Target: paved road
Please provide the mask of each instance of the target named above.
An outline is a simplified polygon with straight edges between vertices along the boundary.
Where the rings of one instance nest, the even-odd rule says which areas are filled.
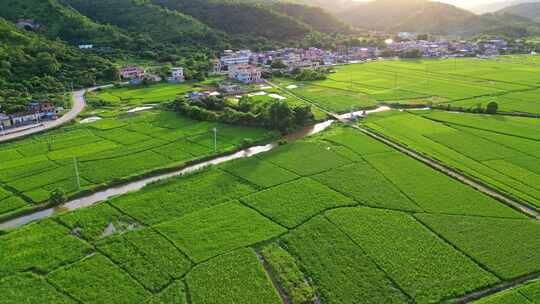
[[[47,121],[37,125],[35,127],[29,128],[31,126],[27,126],[18,131],[14,132],[5,134],[6,135],[0,135],[0,143],[19,138],[38,133],[46,131],[50,129],[58,127],[71,121],[77,117],[84,109],[86,107],[85,94],[88,92],[94,91],[100,88],[110,87],[112,85],[107,85],[103,86],[99,86],[81,90],[73,92],[73,103],[72,107],[69,112],[65,114],[60,118],[56,120],[52,121]]]

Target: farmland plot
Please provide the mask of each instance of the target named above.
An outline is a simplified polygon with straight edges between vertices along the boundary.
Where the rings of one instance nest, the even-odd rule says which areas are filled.
[[[447,298],[452,298],[498,282],[497,278],[482,268],[434,234],[408,214],[397,212],[363,208],[349,208],[327,212],[327,217],[339,226],[404,290],[415,299],[416,303],[435,303]]]
[[[152,225],[183,216],[196,211],[223,203],[230,200],[236,199],[256,191],[254,187],[225,172],[215,169],[208,169],[188,176],[180,177],[170,180],[166,183],[162,183],[151,185],[139,192],[128,194],[112,200],[111,203],[120,210],[141,222],[148,225]]]
[[[174,274],[177,278],[186,273],[190,266],[190,262],[185,257],[185,256],[159,235],[152,231],[148,230],[142,232],[138,231],[134,231],[124,235],[118,235],[110,237],[98,243],[97,249],[111,259],[117,265],[126,271],[146,288],[155,292],[160,290],[172,281]],[[128,236],[132,234],[139,234],[135,237],[136,243],[132,242]],[[146,239],[141,242],[141,237]]]
[[[382,61],[347,65],[335,67],[336,73],[330,74],[327,80],[297,83],[283,79],[279,80],[281,87],[288,87],[291,83],[295,86],[289,90],[328,110],[340,113],[347,112],[352,108],[365,108],[381,103],[414,104],[436,104],[449,103],[456,106],[475,106],[479,102],[484,104],[495,99],[500,103],[503,110],[539,113],[540,109],[534,93],[540,78],[535,68],[502,62],[494,62],[470,59],[450,59],[446,60],[416,60]]]
[[[75,212],[67,213],[59,216],[57,219],[74,231],[81,237],[91,242],[94,242],[115,232],[122,232],[136,227],[137,223],[131,218],[121,213],[107,203],[103,203]]]
[[[302,176],[307,176],[318,173],[340,166],[350,163],[350,161],[342,156],[332,151],[332,149],[330,145],[322,143],[306,142],[297,142],[292,144],[279,147],[270,153],[260,156],[261,159],[272,163]]]
[[[85,209],[76,210],[20,228],[0,232],[0,285],[12,299],[18,285],[35,284],[43,298],[55,297],[55,290],[81,303],[283,303],[275,289],[283,290],[293,304],[319,299],[327,304],[360,303],[432,303],[449,300],[495,284],[540,271],[537,237],[539,225],[516,211],[412,159],[397,153],[352,129],[335,126],[329,130],[305,140],[285,145],[267,153],[152,184],[139,191],[130,193]],[[397,130],[427,130],[412,139],[422,138],[444,151],[449,148],[431,140],[426,136],[457,129],[413,115],[422,122],[413,126],[396,124]],[[525,156],[512,156],[499,165],[537,169],[534,156],[521,151],[536,146],[528,142],[516,150]],[[161,140],[127,146],[133,154],[149,151],[166,157],[159,148],[173,144]],[[43,281],[16,279],[30,272],[43,274]],[[51,161],[55,170],[72,164],[72,160]],[[381,123],[395,114],[386,113],[373,121]],[[127,156],[119,151],[108,151],[110,158]],[[51,169],[45,162],[35,175]],[[225,129],[223,135],[226,139],[237,130]],[[80,162],[101,160],[87,156]],[[187,143],[183,141],[174,147],[182,149]],[[139,116],[137,122],[146,121],[147,117]]]
[[[538,155],[537,125],[538,121],[524,118],[506,117],[499,118],[482,115],[478,116],[465,114],[445,113],[435,111],[416,114],[391,112],[384,115],[375,115],[369,118],[365,123],[368,127],[441,162],[450,167],[457,169],[474,178],[482,181],[501,191],[506,192],[534,206],[540,206],[540,192],[535,185],[530,185],[540,171]]]
[[[300,262],[318,289],[324,302],[331,304],[356,303],[360,302],[367,303],[406,303],[406,297],[360,248],[336,227],[323,217],[317,217],[286,235],[283,239],[286,247]]]
[[[0,236],[0,278],[16,272],[32,269],[41,272],[49,272],[64,264],[76,261],[86,255],[91,250],[91,246],[71,235],[69,230],[61,225],[56,223],[51,220],[45,220],[27,226],[2,236]]]
[[[185,304],[187,303],[185,291],[185,284],[181,281],[175,281],[163,291],[149,299],[145,304],[168,304],[172,303],[179,304]]]
[[[48,303],[69,304],[76,303],[75,301],[58,291],[44,279],[36,275],[29,273],[24,274],[20,274],[0,279],[0,288],[2,291],[2,303],[9,304],[32,303]]]
[[[282,303],[278,294],[274,289],[271,282],[259,261],[254,251],[249,249],[240,249],[213,259],[197,266],[194,269],[187,277],[187,282],[191,295],[192,304],[219,304],[224,303],[247,304],[255,303],[266,304],[278,304]]]
[[[78,262],[59,269],[55,271],[48,276],[49,280],[74,298],[84,303],[141,303],[150,296],[150,293],[134,280],[126,273],[115,265],[103,255],[96,254]]]
[[[534,236],[540,235],[540,223],[526,219],[521,220],[509,219],[440,215],[419,214],[416,216],[437,233],[478,262],[503,279],[508,279],[530,273],[538,272],[540,268],[540,239]]]
[[[524,216],[510,208],[487,196],[463,184],[444,175],[411,158],[395,153],[390,153],[365,157],[367,161],[390,180],[402,191],[425,211],[432,213],[443,213],[518,218],[523,218]]]
[[[229,163],[222,166],[222,169],[251,183],[263,188],[267,188],[288,182],[298,178],[299,176],[291,172],[281,168],[271,163],[255,159],[241,159]]]
[[[241,200],[268,217],[286,227],[293,228],[325,210],[332,208],[355,205],[358,204],[351,199],[309,178],[304,178],[266,190],[256,193]]]
[[[392,209],[414,211],[422,211],[422,208],[412,201],[397,188],[384,176],[367,163],[363,161],[357,163],[338,168],[313,176],[314,179],[331,188],[341,193],[353,198],[360,203],[368,206]]]
[[[10,143],[0,149],[1,154],[7,160],[0,162],[0,186],[5,185],[15,190],[17,194],[34,203],[39,204],[48,202],[53,191],[61,190],[69,196],[85,191],[91,191],[97,187],[125,181],[142,175],[151,174],[157,170],[181,166],[188,162],[237,149],[243,145],[246,139],[255,142],[268,140],[275,137],[274,133],[264,129],[194,121],[174,113],[153,110],[125,116],[108,118],[92,123],[69,126]],[[30,210],[31,206],[22,205],[20,198],[0,204],[0,214]],[[214,150],[213,127],[218,129],[217,150]]]
[[[193,213],[178,219],[163,223],[155,227],[158,231],[173,241],[177,247],[184,251],[190,258],[196,262],[201,262],[218,255],[232,250],[257,243],[275,237],[287,231],[283,228],[250,209],[235,202],[231,202]]]

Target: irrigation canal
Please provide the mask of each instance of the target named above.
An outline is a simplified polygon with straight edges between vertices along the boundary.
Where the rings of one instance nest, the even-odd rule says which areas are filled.
[[[79,209],[93,205],[119,195],[138,190],[152,183],[187,174],[197,171],[209,166],[216,165],[238,159],[251,157],[261,153],[267,152],[279,146],[278,142],[274,142],[269,144],[250,147],[236,152],[229,155],[217,157],[213,159],[195,164],[176,171],[142,179],[137,181],[118,186],[112,187],[103,191],[99,191],[87,196],[67,202],[61,205],[38,211],[0,223],[0,229],[7,229],[19,227],[40,219],[50,217],[63,212]],[[308,127],[285,136],[288,141],[295,141],[303,138],[323,131],[331,126],[334,120],[329,120],[324,122]]]

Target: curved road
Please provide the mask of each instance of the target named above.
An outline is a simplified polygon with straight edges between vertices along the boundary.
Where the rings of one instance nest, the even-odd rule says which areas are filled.
[[[71,110],[58,119],[56,120],[43,122],[34,126],[36,127],[28,126],[21,128],[19,132],[16,129],[12,130],[12,133],[7,133],[10,131],[8,130],[5,135],[0,135],[0,143],[19,138],[42,132],[52,129],[67,123],[73,120],[83,111],[86,106],[84,95],[88,92],[94,91],[100,88],[110,87],[112,85],[106,85],[102,86],[98,86],[73,92],[73,104]]]

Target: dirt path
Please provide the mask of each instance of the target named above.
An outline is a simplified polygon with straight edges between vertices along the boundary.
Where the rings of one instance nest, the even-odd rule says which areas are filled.
[[[438,162],[400,144],[386,137],[364,127],[354,125],[353,127],[363,132],[371,137],[392,147],[399,151],[420,161],[435,169],[476,189],[481,192],[490,196],[504,203],[509,206],[522,212],[540,221],[540,213],[532,208],[497,191],[456,171]]]
[[[71,110],[58,119],[53,121],[48,121],[38,124],[34,127],[30,126],[23,128],[19,131],[14,132],[3,135],[0,135],[0,143],[20,138],[34,134],[43,132],[57,127],[67,123],[73,120],[84,110],[86,106],[86,102],[84,97],[87,92],[95,91],[100,88],[106,88],[112,85],[104,85],[81,90],[73,92],[73,104]]]
[[[540,273],[530,275],[526,276],[515,279],[508,282],[504,282],[495,286],[481,290],[468,294],[464,296],[451,301],[451,303],[469,303],[480,299],[486,297],[512,289],[537,279],[540,278]]]

